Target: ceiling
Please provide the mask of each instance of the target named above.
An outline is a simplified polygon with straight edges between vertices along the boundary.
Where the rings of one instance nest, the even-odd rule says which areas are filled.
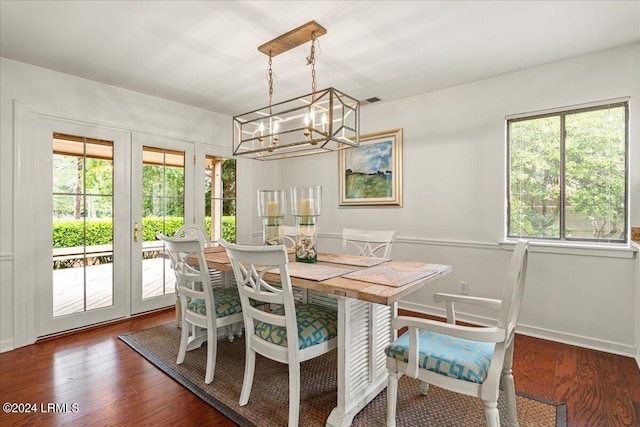
[[[316,57],[317,89],[333,86],[361,100],[376,97],[386,102],[640,41],[640,1],[99,1],[24,1],[0,0],[0,56],[232,116],[268,105],[267,66],[268,58],[257,50],[257,46],[314,19],[328,30],[320,39]],[[273,69],[276,79],[274,103],[311,91],[311,69],[305,64],[310,47],[308,43],[273,58]]]

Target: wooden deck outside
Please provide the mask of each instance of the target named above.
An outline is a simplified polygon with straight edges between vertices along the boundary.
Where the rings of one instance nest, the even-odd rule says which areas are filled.
[[[85,311],[84,304],[84,268],[67,268],[53,271],[53,317]],[[112,306],[113,294],[113,264],[101,264],[86,267],[86,311],[104,307]],[[143,259],[143,298],[175,293],[175,279],[167,261],[163,258]],[[165,276],[166,278],[166,290],[165,287]]]

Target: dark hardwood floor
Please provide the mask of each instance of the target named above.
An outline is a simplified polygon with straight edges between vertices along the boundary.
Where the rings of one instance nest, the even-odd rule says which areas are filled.
[[[120,334],[143,329],[172,320],[174,316],[172,309],[149,314],[113,324],[42,341],[30,346],[0,354],[0,402],[35,405],[37,413],[0,413],[0,426],[37,425],[107,426],[140,425],[174,426],[185,425],[234,426],[232,422],[156,368],[118,339]],[[568,426],[640,426],[640,371],[634,359],[519,335],[516,340],[514,372],[517,390],[548,400],[567,403]]]

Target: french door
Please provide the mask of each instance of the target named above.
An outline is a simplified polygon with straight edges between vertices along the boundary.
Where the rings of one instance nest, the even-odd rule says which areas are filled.
[[[171,234],[188,219],[189,224],[194,221],[194,144],[165,138],[49,117],[39,117],[30,123],[29,136],[34,148],[28,165],[33,177],[25,187],[32,193],[24,195],[24,203],[34,215],[28,233],[35,248],[28,266],[33,276],[35,308],[35,336],[39,337],[100,323],[175,304],[175,278],[162,254],[162,246],[155,237],[157,233]]]
[[[129,254],[127,185],[128,165],[127,155],[129,134],[123,131],[54,119],[41,119],[33,129],[34,153],[37,169],[32,187],[31,201],[34,211],[35,244],[34,262],[36,280],[37,336],[42,336],[119,318],[128,315],[128,292],[130,280],[128,273]]]
[[[132,139],[131,216],[131,314],[143,312],[175,304],[175,277],[168,260],[163,255],[163,246],[157,237],[158,233],[172,235],[182,224],[194,222],[194,144],[146,134],[134,134]]]

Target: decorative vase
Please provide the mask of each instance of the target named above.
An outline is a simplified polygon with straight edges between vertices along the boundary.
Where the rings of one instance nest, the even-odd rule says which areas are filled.
[[[258,216],[263,218],[263,245],[284,245],[284,223],[283,219],[286,214],[286,195],[284,190],[258,190]]]
[[[296,216],[296,233],[295,258],[297,262],[313,263],[317,262],[317,237],[316,216]]]
[[[284,245],[284,232],[283,217],[264,217],[263,220],[263,245]]]
[[[297,262],[313,263],[317,262],[317,217],[321,211],[321,186],[297,186],[291,188],[291,193],[290,197],[292,214],[296,219],[296,233],[295,258]]]

